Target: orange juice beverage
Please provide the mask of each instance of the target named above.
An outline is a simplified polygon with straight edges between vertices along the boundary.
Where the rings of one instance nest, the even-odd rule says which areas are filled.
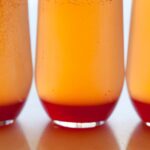
[[[47,0],[39,0],[39,10],[38,31],[37,52],[36,79],[37,87],[39,95],[44,107],[56,124],[67,126],[71,126],[82,125],[80,127],[93,125],[94,126],[106,120],[111,113],[118,99],[122,88],[124,75],[123,54],[123,38],[122,5],[122,0]],[[72,124],[65,124],[69,122]]]
[[[129,92],[133,103],[139,115],[144,122],[150,122],[150,18],[149,20],[150,14],[150,2],[149,0],[145,0],[143,1],[134,1],[133,6],[132,15],[131,30],[129,48],[128,60],[127,71],[127,79]]]
[[[25,100],[28,94],[31,82],[32,76],[32,67],[31,63],[30,44],[29,31],[28,22],[28,17],[27,0],[0,0],[0,125],[9,123],[17,117],[23,106],[25,102]]]

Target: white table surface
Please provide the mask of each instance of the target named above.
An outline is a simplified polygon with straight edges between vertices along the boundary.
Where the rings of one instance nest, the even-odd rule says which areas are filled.
[[[60,129],[50,128],[50,120],[49,118],[43,109],[38,98],[35,88],[34,84],[33,84],[28,100],[22,112],[14,125],[0,128],[0,149],[5,150],[101,150],[150,150],[150,144],[149,140],[150,136],[150,128],[144,127],[136,113],[133,108],[129,100],[126,88],[125,86],[120,99],[120,100],[115,110],[111,116],[108,120],[106,124],[98,128],[87,131],[80,132],[80,133],[68,130]]]

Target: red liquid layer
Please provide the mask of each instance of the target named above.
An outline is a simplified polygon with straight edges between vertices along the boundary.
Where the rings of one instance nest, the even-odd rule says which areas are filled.
[[[150,122],[150,104],[141,102],[137,100],[133,99],[132,100],[133,104],[135,107],[138,114],[144,122]]]
[[[42,103],[49,116],[54,120],[56,120],[68,122],[94,122],[105,121],[109,116],[112,112],[116,103],[116,101],[111,103],[98,105],[92,106],[71,106],[59,105],[50,103],[43,100]]]
[[[24,105],[25,102],[20,102],[22,103],[19,103],[11,105],[4,106],[0,106],[0,121],[12,120],[16,119],[16,118],[19,114],[21,110]]]

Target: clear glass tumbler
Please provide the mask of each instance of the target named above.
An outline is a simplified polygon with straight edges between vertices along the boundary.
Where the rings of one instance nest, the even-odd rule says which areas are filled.
[[[133,1],[132,11],[131,28],[130,32],[129,49],[128,57],[127,72],[127,80],[129,92],[130,95],[134,106],[137,112],[143,121],[149,125],[150,125],[150,39],[150,19],[149,21],[150,13],[150,2],[149,0],[146,0],[142,1]]]
[[[124,75],[123,46],[122,0],[46,0],[39,0],[38,38],[37,45],[36,79],[38,93],[45,109],[54,122],[59,125],[76,128],[82,128],[93,127],[103,123],[110,115],[117,101],[121,91],[123,83]]]
[[[28,13],[28,7],[27,0],[0,0],[0,125],[4,125],[7,124],[12,123],[15,118],[17,117],[21,110],[24,104],[30,88],[32,77],[32,65],[31,61],[30,42],[29,34]]]

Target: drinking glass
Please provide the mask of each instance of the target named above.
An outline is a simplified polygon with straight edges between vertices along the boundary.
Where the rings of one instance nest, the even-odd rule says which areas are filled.
[[[128,61],[127,68],[127,80],[129,92],[130,95],[134,106],[138,114],[144,122],[150,125],[150,74],[150,46],[149,42],[150,36],[150,20],[148,19],[150,16],[150,1],[146,0],[142,1],[133,1],[132,12],[131,27],[129,45]]]
[[[30,54],[30,41],[29,34],[28,17],[27,0],[0,0],[0,125],[3,125],[7,124],[12,123],[15,118],[17,117],[21,110],[24,104],[30,88],[32,77],[31,52]]]
[[[124,75],[123,46],[122,0],[46,0],[39,0],[38,38],[37,43],[36,79],[38,93],[45,109],[51,118],[56,124],[67,127],[78,128],[83,128],[94,127],[104,122],[110,115],[119,97],[122,88]]]

